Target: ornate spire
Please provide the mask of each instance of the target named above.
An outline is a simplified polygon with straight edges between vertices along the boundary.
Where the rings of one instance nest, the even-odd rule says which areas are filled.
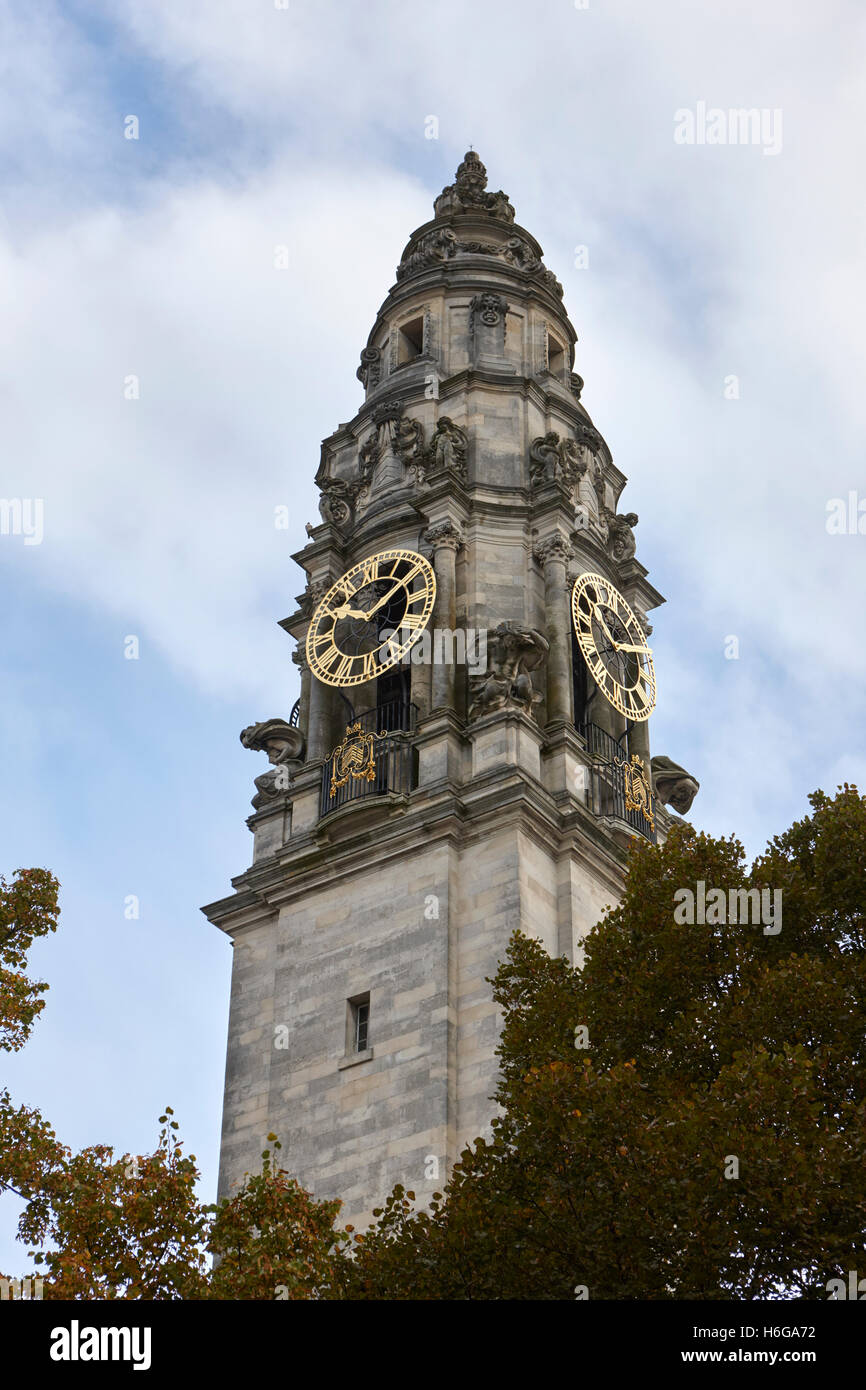
[[[476,152],[470,149],[457,169],[455,183],[445,187],[440,195],[434,200],[434,212],[436,220],[449,218],[459,214],[482,213],[506,222],[514,222],[515,210],[502,190],[493,193],[486,191],[487,171]]]

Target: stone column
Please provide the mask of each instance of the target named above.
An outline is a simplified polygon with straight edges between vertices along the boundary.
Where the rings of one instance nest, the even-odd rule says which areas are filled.
[[[333,702],[331,690],[311,672],[307,743],[307,761],[313,761],[325,758],[333,746],[332,728]]]
[[[432,677],[431,712],[443,708],[453,711],[455,706],[455,667],[452,659],[445,661],[446,654],[453,659],[453,644],[449,641],[436,643],[435,629],[454,631],[456,624],[456,553],[463,540],[459,527],[449,520],[444,520],[431,526],[424,534],[424,540],[433,547],[433,565],[437,589],[433,612]]]
[[[590,685],[594,693],[594,698],[590,708],[590,721],[609,735],[617,741],[624,729],[624,719],[609,701],[590,674]]]
[[[636,752],[643,760],[648,780],[650,776],[650,761],[649,720],[629,723],[628,739],[629,755]],[[635,616],[640,624],[645,637],[649,637],[653,630],[647,619],[646,613],[635,607]]]
[[[550,648],[547,663],[547,722],[573,722],[573,709],[571,646],[571,619],[566,569],[568,562],[573,556],[571,545],[565,537],[557,533],[537,544],[533,556],[543,569],[545,586],[546,635]]]
[[[315,761],[326,757],[333,747],[333,723],[334,699],[332,689],[319,680],[312,670],[306,667],[306,633],[303,639],[302,695],[301,718],[304,714],[304,693],[303,678],[305,667],[308,683],[306,705],[306,736],[307,740],[306,761]],[[309,583],[311,612],[315,609],[332,584],[328,577]]]
[[[293,663],[298,667],[300,676],[300,697],[298,727],[304,734],[307,740],[307,750],[305,754],[305,761],[309,758],[308,739],[309,721],[310,691],[312,676],[306,657],[304,645],[300,642],[292,656]]]
[[[649,776],[650,753],[648,721],[629,723],[628,739],[629,757],[634,753],[638,754],[643,761]]]

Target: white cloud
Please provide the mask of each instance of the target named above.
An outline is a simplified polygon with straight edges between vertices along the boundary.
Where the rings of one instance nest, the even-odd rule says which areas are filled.
[[[673,6],[555,7],[537,24],[515,2],[464,6],[445,0],[428,13],[385,3],[276,6],[157,0],[145,7],[104,8],[126,62],[141,57],[161,70],[182,146],[162,177],[144,176],[95,201],[86,179],[63,216],[17,239],[2,276],[17,283],[9,360],[8,458],[21,460],[46,496],[48,536],[39,557],[41,577],[111,607],[123,629],[142,631],[207,688],[259,696],[288,679],[288,645],[273,623],[290,609],[301,580],[288,558],[313,510],[318,444],[360,401],[353,368],[402,246],[471,140],[516,205],[518,220],[543,240],[580,335],[577,366],[586,379],[585,401],[631,482],[623,503],[640,512],[639,555],[671,602],[655,619],[660,641],[694,663],[686,705],[670,703],[657,724],[673,756],[685,709],[700,711],[696,757],[709,768],[721,733],[752,778],[780,787],[777,763],[755,759],[754,729],[789,766],[794,750],[817,749],[858,710],[866,658],[860,632],[861,538],[825,535],[825,500],[866,482],[860,453],[864,408],[860,383],[863,215],[853,172],[862,167],[865,96],[855,74],[864,23],[854,3],[794,13],[780,0],[756,10],[742,0],[716,13]],[[95,50],[35,22],[26,33],[26,62],[50,75],[35,84],[28,137],[37,148],[56,116],[57,92],[75,90],[73,156],[79,159],[81,125],[103,130],[108,97],[97,80],[89,108],[79,81],[97,70]],[[686,148],[673,144],[674,111],[697,103],[783,109],[784,146],[775,158],[756,148]],[[716,666],[721,637],[738,632],[752,693],[732,706]],[[291,544],[269,525],[273,505],[288,500],[297,511]],[[703,775],[702,800],[712,814],[729,792]],[[141,375],[141,401],[123,402],[120,384],[129,371]],[[274,243],[291,246],[292,270],[280,274],[270,264]],[[423,139],[424,116],[439,114],[441,145]],[[575,244],[590,245],[590,270],[571,268]],[[722,383],[731,372],[740,377],[740,400],[725,401]],[[226,112],[237,136],[221,147]]]

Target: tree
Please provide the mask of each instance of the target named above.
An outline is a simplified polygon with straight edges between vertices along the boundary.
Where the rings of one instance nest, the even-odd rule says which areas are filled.
[[[334,1231],[334,1222],[343,1204],[338,1200],[317,1202],[272,1159],[270,1149],[263,1150],[261,1174],[248,1178],[235,1197],[211,1208],[214,1217],[207,1246],[217,1260],[209,1286],[209,1297],[230,1299],[297,1300],[338,1296],[341,1245],[350,1240],[350,1234]],[[268,1135],[276,1152],[282,1147],[274,1134]]]
[[[547,955],[539,943],[515,933],[493,988],[504,1015],[498,1100],[503,1112],[493,1125],[493,1140],[470,1145],[428,1212],[414,1213],[409,1195],[396,1189],[356,1251],[346,1287],[349,1297],[696,1299],[827,1298],[827,1281],[862,1265],[866,1224],[866,898],[861,867],[866,860],[866,800],[847,784],[832,801],[819,791],[810,798],[814,812],[773,842],[747,873],[740,843],[677,826],[662,847],[634,842],[623,901],[588,936],[583,972]],[[781,930],[726,920],[677,922],[674,905],[699,884],[723,889],[729,918],[732,888],[781,891]]]
[[[340,1203],[314,1200],[279,1166],[277,1137],[269,1134],[261,1168],[231,1200],[207,1207],[197,1202],[195,1156],[185,1157],[168,1107],[154,1154],[135,1159],[100,1145],[72,1155],[38,1112],[0,1097],[0,1185],[26,1198],[20,1233],[45,1265],[47,1297],[310,1299],[676,1299],[826,1298],[828,1283],[866,1265],[866,898],[861,867],[866,860],[866,799],[846,784],[835,798],[811,796],[812,813],[773,841],[748,870],[740,843],[677,825],[663,846],[633,842],[623,900],[588,934],[582,971],[517,932],[492,984],[504,1018],[493,1137],[470,1144],[427,1211],[415,1211],[415,1194],[396,1186],[363,1234],[335,1229]],[[0,1046],[20,1046],[41,1008],[44,988],[23,977],[27,946],[56,922],[56,881],[34,869],[0,903]],[[688,922],[680,907],[701,885],[708,908]],[[762,890],[777,915],[743,922],[742,908],[762,903]]]
[[[57,898],[59,886],[57,879],[45,869],[17,870],[10,885],[0,876],[0,1048],[7,1051],[19,1050],[29,1038],[35,1020],[46,1004],[42,996],[48,989],[47,983],[30,981],[23,972],[29,950],[34,940],[56,931],[59,908]]]
[[[261,1174],[250,1176],[235,1197],[216,1205],[202,1205],[195,1192],[200,1175],[194,1155],[185,1156],[171,1107],[160,1117],[159,1139],[152,1154],[116,1156],[110,1145],[95,1145],[73,1154],[36,1108],[13,1105],[8,1089],[0,1093],[0,1191],[12,1192],[27,1203],[19,1220],[19,1235],[43,1276],[42,1297],[50,1299],[103,1299],[306,1298],[334,1296],[337,1253],[350,1236],[332,1228],[341,1203],[316,1201],[272,1162],[265,1149]],[[44,1003],[45,983],[30,981],[24,973],[29,947],[35,939],[55,930],[59,912],[57,880],[45,870],[20,870],[10,888],[0,879],[0,1047],[10,1051],[23,1046]],[[218,1257],[212,1270],[207,1255]]]

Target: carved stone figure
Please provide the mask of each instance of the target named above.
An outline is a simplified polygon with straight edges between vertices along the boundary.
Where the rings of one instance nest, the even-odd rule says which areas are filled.
[[[359,449],[359,475],[365,486],[369,485],[376,465],[380,456],[380,447],[378,429],[373,432]]]
[[[393,436],[393,449],[407,464],[423,452],[424,444],[424,432],[422,423],[409,417],[402,417],[397,424]]]
[[[544,436],[533,440],[529,450],[530,482],[533,487],[549,482],[557,482],[574,490],[578,488],[582,472],[586,471],[587,464],[579,444],[573,439],[561,439],[557,432],[551,431]]]
[[[526,241],[516,235],[508,240],[502,253],[504,258],[510,263],[515,264],[518,268],[527,272],[537,271],[542,265],[541,261]]]
[[[359,449],[357,489],[358,505],[364,504],[371,490],[384,491],[391,487],[403,485],[404,478],[403,461],[397,450],[396,441],[401,425],[404,403],[401,399],[394,398],[377,404],[371,411],[372,433]]]
[[[609,531],[608,542],[608,550],[612,557],[618,564],[633,558],[635,553],[636,545],[633,529],[638,523],[638,515],[634,513],[616,514],[608,508],[604,509]]]
[[[561,475],[562,465],[560,453],[560,437],[557,432],[551,431],[544,436],[536,438],[529,446],[530,481],[532,486],[538,486],[547,481],[557,481]]]
[[[402,460],[404,465],[412,468],[416,484],[420,486],[424,483],[426,458],[424,442],[424,429],[422,423],[409,417],[402,417],[393,431],[393,451]]]
[[[667,756],[659,755],[651,758],[651,771],[654,795],[663,804],[670,804],[679,815],[685,815],[690,809],[700,785],[698,781]]]
[[[403,413],[404,403],[401,399],[396,398],[383,402],[373,408],[371,414],[372,423],[377,427],[392,424],[399,420]]]
[[[487,636],[488,669],[485,674],[472,678],[474,696],[470,710],[470,717],[508,706],[516,706],[531,715],[533,705],[544,697],[533,689],[530,672],[541,666],[549,651],[547,639],[538,631],[513,622],[503,622]]]
[[[465,431],[446,416],[441,416],[438,421],[430,443],[428,456],[432,467],[437,470],[442,469],[452,469],[465,479],[466,469],[467,439]]]
[[[292,774],[302,766],[305,752],[305,741],[303,733],[280,718],[274,718],[247,727],[240,733],[240,740],[247,749],[266,752],[273,768],[255,779],[256,793],[252,800],[253,808],[259,809],[272,803],[287,790]]]
[[[320,484],[321,492],[319,507],[323,520],[332,524],[339,530],[344,531],[350,526],[353,518],[355,497],[351,485],[344,479],[326,479]]]
[[[653,632],[653,627],[648,620],[647,613],[635,605],[633,605],[633,610],[642,630],[648,638]]]
[[[399,281],[437,262],[443,262],[454,256],[458,248],[456,234],[449,228],[437,228],[423,236],[416,244],[413,250],[404,257],[396,271],[396,279]]]
[[[514,220],[514,210],[503,191],[486,192],[487,174],[485,167],[476,152],[469,150],[458,168],[455,183],[445,187],[440,195],[434,200],[434,212],[437,219],[445,219],[463,213],[483,213],[509,223]]]

